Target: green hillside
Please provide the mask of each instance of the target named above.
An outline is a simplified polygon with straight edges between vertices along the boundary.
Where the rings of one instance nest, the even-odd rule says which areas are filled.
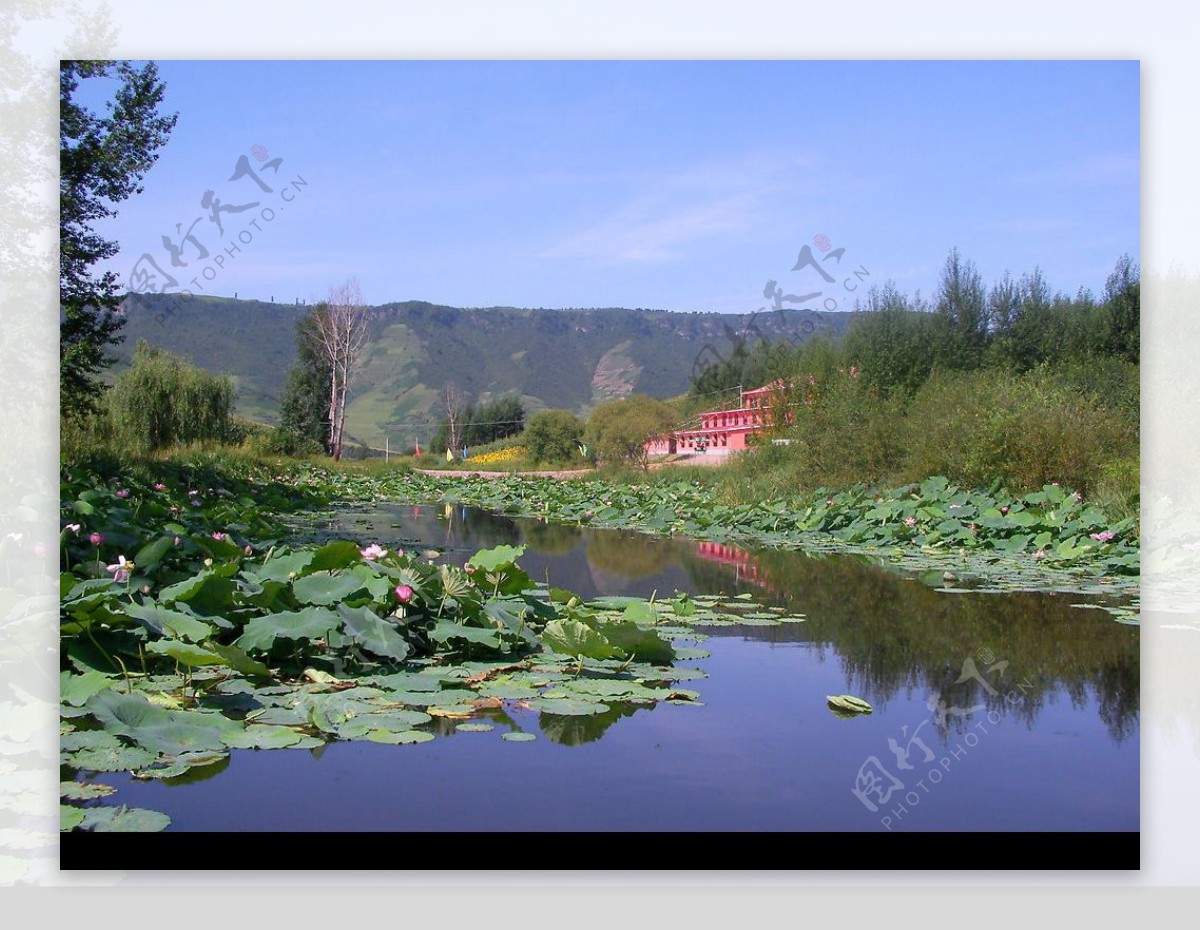
[[[430,436],[438,420],[437,397],[444,384],[454,381],[477,402],[508,394],[520,394],[529,413],[548,407],[567,408],[581,415],[601,401],[638,391],[662,399],[686,392],[695,371],[728,355],[736,338],[806,338],[841,335],[849,321],[849,314],[799,310],[741,315],[673,312],[638,309],[462,309],[412,301],[372,307],[370,338],[347,412],[347,432],[357,441],[381,448],[387,435],[395,448]],[[238,386],[237,413],[262,421],[274,423],[287,371],[296,359],[295,322],[308,312],[308,307],[201,296],[185,303],[164,295],[132,295],[124,301],[126,342],[117,349],[119,368],[127,363],[138,338],[183,355],[202,368],[234,375]]]

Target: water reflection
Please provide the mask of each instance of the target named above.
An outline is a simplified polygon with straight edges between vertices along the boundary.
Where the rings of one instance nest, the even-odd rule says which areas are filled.
[[[1140,693],[1138,628],[1116,623],[1103,611],[1079,607],[1088,598],[1069,594],[941,592],[910,578],[878,569],[866,557],[752,550],[727,543],[687,541],[514,518],[457,505],[392,506],[368,514],[352,513],[333,528],[371,542],[439,547],[445,560],[460,564],[477,549],[502,544],[527,546],[523,563],[532,576],[588,597],[610,594],[667,597],[677,590],[717,594],[754,593],[757,600],[806,615],[808,622],[765,627],[703,628],[708,635],[735,636],[777,644],[802,643],[840,664],[851,692],[865,697],[881,711],[893,700],[923,699],[946,735],[969,725],[966,715],[936,712],[938,708],[978,708],[1033,723],[1049,702],[1067,701],[1078,710],[1092,702],[1114,741],[1136,736]],[[552,723],[552,729],[573,739],[611,724],[592,718]],[[983,669],[985,662],[996,669],[990,677],[963,677],[968,659]],[[1019,684],[1021,701],[1005,699]]]

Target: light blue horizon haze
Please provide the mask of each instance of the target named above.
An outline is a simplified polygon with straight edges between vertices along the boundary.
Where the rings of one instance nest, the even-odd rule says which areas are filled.
[[[121,254],[108,265],[128,288],[134,263],[146,253],[178,282],[172,290],[284,302],[315,301],[345,278],[357,276],[368,304],[415,299],[461,307],[642,307],[683,311],[751,312],[764,306],[763,285],[772,278],[788,293],[808,293],[821,284],[810,268],[792,272],[800,248],[822,234],[844,252],[841,269],[865,268],[876,285],[891,279],[902,292],[931,297],[950,249],[974,262],[987,285],[1040,268],[1052,289],[1073,295],[1083,287],[1097,295],[1122,253],[1140,262],[1139,62],[1135,61],[613,61],[159,61],[167,111],[179,112],[178,125],[138,194],[99,230],[121,244]],[[209,189],[228,207],[259,201],[254,209],[222,215],[223,237],[200,202]],[[181,267],[172,267],[161,236],[179,237],[198,218],[192,231],[209,256],[184,242]],[[263,193],[249,177],[229,180],[241,155],[273,191]],[[842,292],[837,309],[853,309]]]

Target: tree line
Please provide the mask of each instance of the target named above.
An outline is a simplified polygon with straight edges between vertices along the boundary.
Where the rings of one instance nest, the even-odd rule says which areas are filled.
[[[1127,254],[1119,257],[1099,299],[1082,289],[1074,297],[1052,291],[1039,268],[1016,279],[1007,273],[990,287],[986,287],[974,263],[952,248],[943,267],[936,292],[931,302],[901,293],[892,282],[871,288],[836,350],[843,367],[855,365],[864,381],[885,394],[915,392],[936,371],[969,371],[993,367],[1021,374],[1042,366],[1110,357],[1138,365],[1140,354],[1140,269]],[[743,387],[756,387],[796,373],[798,360],[810,349],[780,341],[740,339],[726,360],[707,367],[694,378],[689,394],[694,399]]]

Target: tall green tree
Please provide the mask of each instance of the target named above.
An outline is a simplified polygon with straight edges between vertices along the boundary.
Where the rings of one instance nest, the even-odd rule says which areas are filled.
[[[1134,363],[1140,362],[1140,267],[1132,261],[1129,255],[1125,254],[1118,259],[1115,269],[1105,282],[1104,307],[1107,318],[1107,331],[1104,347],[1107,353]]]
[[[951,250],[944,265],[934,306],[935,317],[941,330],[938,345],[937,362],[949,369],[970,370],[980,367],[988,344],[990,327],[986,291],[974,262],[962,258],[956,248]]]
[[[331,366],[320,344],[314,314],[320,310],[314,310],[296,323],[298,359],[289,371],[280,406],[280,427],[292,436],[317,443],[323,450],[329,446],[329,393],[332,374]]]
[[[141,182],[174,127],[178,114],[162,115],[158,112],[165,90],[154,61],[137,68],[129,61],[63,61],[60,65],[60,405],[65,416],[77,416],[92,411],[103,388],[97,375],[114,361],[106,352],[107,345],[120,341],[123,319],[116,313],[120,300],[116,273],[109,271],[98,274],[95,265],[117,254],[118,244],[97,232],[94,224],[117,214],[115,205],[142,191]],[[81,81],[114,77],[118,84],[104,116],[94,113],[76,100]]]

